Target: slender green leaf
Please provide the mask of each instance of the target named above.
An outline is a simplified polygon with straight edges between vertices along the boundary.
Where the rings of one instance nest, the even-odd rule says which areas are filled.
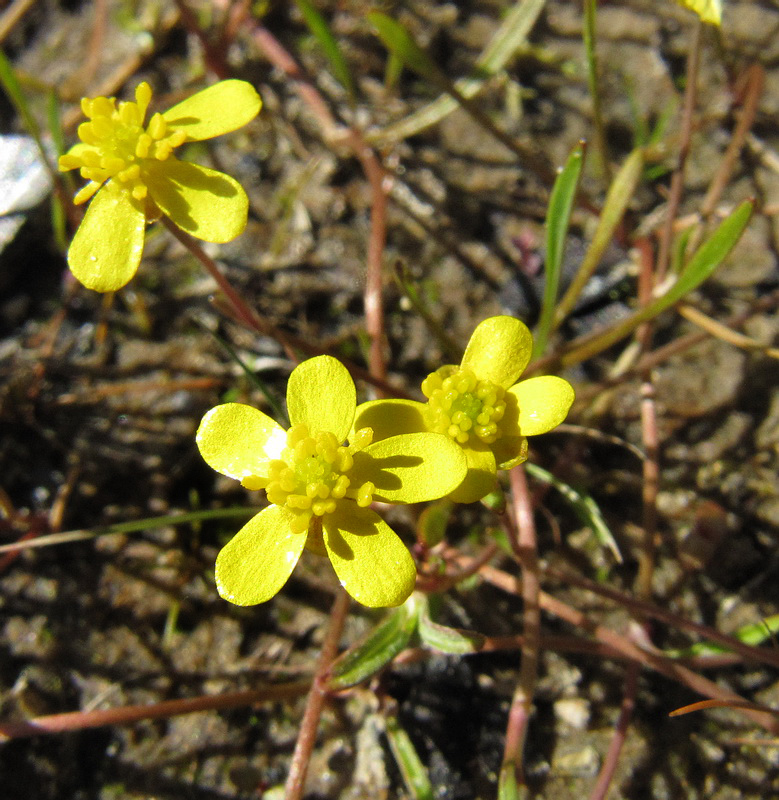
[[[320,45],[331,66],[334,75],[347,92],[351,103],[355,102],[356,93],[354,84],[350,70],[341,50],[326,21],[310,0],[295,0],[307,26]]]
[[[580,142],[572,151],[565,165],[558,175],[554,185],[547,210],[546,228],[545,286],[540,318],[534,338],[534,358],[540,356],[545,350],[553,321],[571,213],[583,166],[585,151],[585,142]]]
[[[2,49],[0,49],[0,83],[11,101],[15,109],[20,116],[26,129],[41,147],[40,130],[38,125],[30,111],[26,98],[22,90],[12,66]]]
[[[424,766],[406,731],[401,726],[396,717],[391,716],[386,719],[386,732],[389,745],[402,776],[406,787],[413,800],[433,800],[434,796],[433,789]]]
[[[736,631],[732,636],[744,644],[756,647],[761,645],[779,632],[779,614],[764,619],[757,623],[749,624]],[[726,646],[713,642],[698,642],[687,648],[675,650],[665,650],[665,654],[673,658],[685,658],[703,655],[714,655],[731,652]]]
[[[430,648],[442,653],[451,654],[466,654],[480,651],[486,639],[483,635],[473,631],[453,628],[433,622],[430,616],[429,605],[425,597],[424,602],[420,603],[417,632],[423,644]]]
[[[247,365],[228,341],[196,319],[202,328],[213,337],[216,342],[223,348],[231,359],[240,366],[246,376],[253,386],[262,393],[273,412],[276,420],[288,427],[289,422],[288,418],[281,404],[258,374]]]
[[[473,98],[489,79],[503,69],[518,50],[527,43],[527,38],[545,5],[547,0],[517,0],[506,15],[495,35],[478,59],[472,76],[458,80],[455,84],[457,90],[466,98]],[[400,121],[371,136],[370,140],[381,144],[399,141],[415,134],[437,123],[457,108],[458,104],[449,94],[443,94],[434,101]]]
[[[572,345],[560,360],[562,366],[567,367],[589,358],[614,344],[631,333],[635,328],[653,318],[680,301],[684,296],[698,287],[715,272],[735,245],[749,222],[753,209],[753,201],[743,201],[717,228],[698,250],[675,281],[671,275],[671,283],[661,295],[648,305],[635,311],[627,317],[605,331],[597,332]]]
[[[590,496],[576,489],[555,477],[552,473],[530,462],[526,462],[525,467],[528,473],[538,480],[551,486],[561,493],[581,522],[591,528],[599,544],[609,549],[620,564],[623,560],[619,548],[598,506]]]
[[[60,106],[56,92],[50,91],[47,98],[47,126],[57,157],[65,152],[65,141],[61,121]],[[52,195],[51,213],[52,217],[52,229],[58,246],[62,253],[66,252],[69,245],[67,229],[67,219],[60,191],[55,191]]]
[[[333,663],[329,683],[330,688],[338,690],[356,685],[371,677],[385,666],[407,646],[416,628],[419,608],[414,594],[404,605],[390,612],[387,618],[363,639],[344,653]]]
[[[577,274],[560,302],[555,315],[555,325],[559,325],[573,309],[581,292],[599,264],[604,253],[634,194],[642,175],[644,164],[644,151],[638,148],[630,154],[616,175],[610,186],[592,241],[585,255]]]
[[[88,540],[103,536],[121,533],[133,533],[151,529],[189,523],[237,517],[250,517],[258,512],[257,507],[235,507],[226,509],[205,510],[147,518],[90,529],[74,530],[41,536],[23,542],[0,545],[0,553],[21,549],[27,549]]]
[[[401,24],[390,17],[380,12],[372,12],[366,15],[368,20],[374,27],[379,37],[390,52],[416,73],[437,85],[441,85],[443,75],[441,70],[429,55],[418,45]]]

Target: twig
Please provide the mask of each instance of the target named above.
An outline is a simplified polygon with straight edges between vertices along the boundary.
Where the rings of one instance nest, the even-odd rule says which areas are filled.
[[[693,116],[697,98],[697,85],[701,44],[702,22],[696,14],[687,60],[686,81],[681,132],[681,138],[677,165],[672,176],[664,226],[661,234],[656,269],[656,278],[659,284],[664,278],[670,262],[674,223],[681,201],[686,163],[690,148],[693,125]]]
[[[203,696],[194,698],[166,701],[150,705],[137,705],[111,709],[64,713],[39,717],[26,721],[0,723],[0,741],[91,728],[132,723],[142,720],[166,718],[180,714],[239,707],[261,702],[293,699],[305,693],[311,684],[308,680],[257,689],[235,692],[214,696]]]
[[[384,322],[382,297],[383,275],[383,256],[386,240],[386,211],[390,177],[373,150],[366,142],[361,132],[354,125],[338,133],[338,125],[318,89],[295,60],[270,31],[259,25],[253,27],[254,38],[271,62],[291,79],[296,90],[322,124],[324,137],[331,142],[337,138],[349,147],[359,162],[371,188],[371,217],[366,266],[366,279],[364,291],[364,309],[367,331],[371,341],[369,363],[372,376],[383,380],[386,376],[386,365],[384,355]]]
[[[590,795],[590,800],[604,800],[616,770],[635,707],[638,680],[639,664],[633,663],[628,666],[626,673],[620,712],[609,747],[595,785]]]
[[[523,753],[527,735],[538,671],[540,640],[540,621],[539,598],[540,586],[536,536],[532,505],[524,469],[520,464],[509,472],[513,504],[513,523],[507,532],[515,554],[520,564],[522,576],[521,590],[523,601],[523,637],[519,678],[513,696],[509,714],[500,780],[502,786],[513,778],[517,785],[524,785]]]
[[[322,648],[316,672],[308,697],[306,707],[295,747],[285,788],[285,800],[300,800],[303,796],[306,775],[316,738],[316,734],[324,702],[327,695],[327,684],[330,667],[336,655],[341,634],[348,610],[350,598],[340,585],[331,611],[329,627]]]
[[[538,596],[540,609],[587,631],[599,641],[619,651],[625,657],[655,671],[701,695],[720,700],[744,702],[744,698],[658,652],[645,649],[607,627],[590,620],[586,614],[541,590]],[[483,566],[479,571],[480,575],[494,585],[516,595],[522,591],[518,577],[489,566]],[[770,732],[779,734],[779,721],[769,714],[745,708],[742,712],[756,723]],[[461,563],[468,565],[470,559],[462,558]]]

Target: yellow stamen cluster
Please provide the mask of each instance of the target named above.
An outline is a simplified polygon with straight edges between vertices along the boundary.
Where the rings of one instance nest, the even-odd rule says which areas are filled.
[[[79,126],[78,135],[82,143],[59,159],[60,170],[80,169],[81,176],[90,181],[75,196],[74,203],[82,203],[91,198],[106,180],[114,178],[126,187],[137,201],[144,200],[148,193],[144,173],[144,161],[149,160],[165,161],[174,149],[183,144],[188,136],[183,130],[169,132],[164,118],[158,113],[154,114],[144,130],[144,121],[152,93],[148,84],[143,82],[135,89],[136,102],[116,102],[115,98],[97,97],[92,99],[84,98],[81,103],[82,111],[90,119]]]
[[[347,474],[354,464],[353,455],[368,446],[372,442],[373,433],[370,428],[363,428],[354,435],[349,446],[340,445],[335,435],[329,432],[321,432],[311,435],[306,425],[301,423],[291,427],[287,433],[287,445],[280,458],[269,463],[269,478],[266,488],[268,500],[276,505],[285,506],[295,514],[290,529],[295,533],[302,533],[307,530],[313,516],[321,517],[334,512],[338,501],[348,495],[362,508],[371,505],[375,488],[371,481],[354,488]]]
[[[488,445],[494,443],[500,435],[499,424],[505,413],[505,389],[488,381],[480,380],[467,368],[449,365],[440,368],[426,377],[421,387],[428,400],[425,411],[426,421],[430,431],[446,434],[461,444],[467,443],[472,434]]]

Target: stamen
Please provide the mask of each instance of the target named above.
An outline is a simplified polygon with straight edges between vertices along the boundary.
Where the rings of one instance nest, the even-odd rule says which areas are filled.
[[[143,125],[152,96],[151,88],[144,81],[135,89],[135,101],[116,102],[115,98],[99,97],[81,99],[81,109],[88,120],[79,126],[78,133],[81,143],[59,159],[59,168],[63,171],[79,168],[83,177],[99,185],[114,177],[138,201],[146,200],[149,188],[145,184],[144,160],[151,158],[162,162],[170,157],[174,149],[186,141],[188,135],[182,130],[170,131],[162,114],[154,113],[145,131]],[[96,187],[85,187],[78,195],[79,202],[84,202],[96,192]]]
[[[485,380],[480,380],[467,368],[448,365],[427,376],[422,384],[422,391],[429,398],[424,414],[430,431],[444,433],[460,444],[466,444],[473,435],[487,444],[492,444],[501,435],[498,423],[505,414],[504,388]]]
[[[294,512],[294,525],[297,526],[335,512],[339,502],[348,497],[353,499],[361,507],[368,507],[373,500],[374,484],[367,482],[352,489],[352,480],[347,474],[354,464],[353,454],[370,444],[374,433],[369,427],[356,432],[349,446],[339,445],[335,434],[325,431],[310,435],[306,425],[298,424],[291,427],[287,433],[287,445],[279,459],[270,461],[266,491],[269,502],[288,508]],[[301,515],[307,511],[307,518]]]

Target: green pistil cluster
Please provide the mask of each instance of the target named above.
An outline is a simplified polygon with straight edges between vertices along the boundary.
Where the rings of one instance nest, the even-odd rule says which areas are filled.
[[[136,200],[144,200],[148,192],[143,173],[143,161],[149,159],[165,161],[174,149],[186,142],[186,132],[181,130],[170,133],[164,118],[158,112],[152,116],[145,130],[143,126],[146,113],[153,92],[145,81],[138,86],[135,93],[136,102],[122,102],[117,105],[115,98],[99,97],[81,100],[82,111],[90,120],[79,125],[78,134],[82,144],[60,157],[59,166],[61,170],[80,169],[80,175],[91,182],[78,191],[74,203],[82,203],[91,198],[106,180],[114,178],[126,186]]]
[[[421,388],[428,401],[425,411],[427,425],[430,431],[446,434],[459,443],[464,445],[473,435],[488,445],[494,443],[500,435],[500,422],[504,415],[506,407],[504,389],[488,381],[480,380],[467,368],[450,365],[439,368],[423,381]]]
[[[288,507],[295,515],[290,529],[295,533],[302,533],[307,530],[313,516],[321,517],[336,510],[337,502],[348,495],[362,508],[371,504],[375,487],[370,481],[354,488],[347,474],[353,466],[353,454],[368,446],[372,442],[373,432],[369,427],[357,431],[348,447],[340,445],[334,434],[322,431],[311,436],[306,425],[301,423],[291,427],[287,433],[287,446],[281,454],[281,459],[271,461],[269,465],[269,478],[266,488],[268,500],[276,505]]]

